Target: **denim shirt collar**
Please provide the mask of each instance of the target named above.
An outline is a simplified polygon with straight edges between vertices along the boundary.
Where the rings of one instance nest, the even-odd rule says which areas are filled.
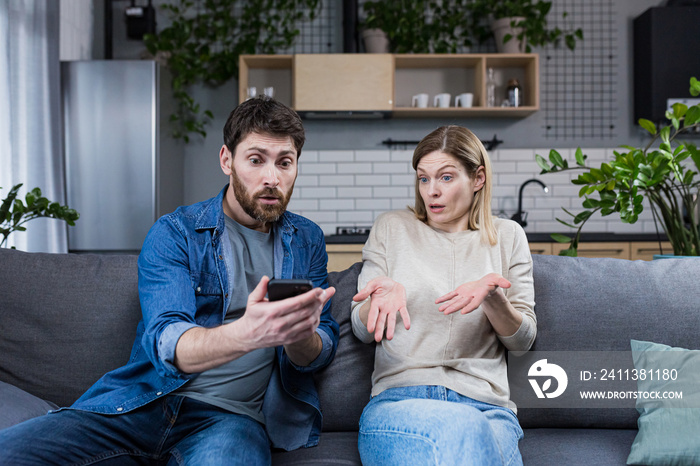
[[[272,225],[273,233],[275,238],[274,245],[274,276],[278,278],[292,278],[286,276],[292,274],[293,264],[291,252],[293,237],[298,228],[294,222],[292,215],[285,211],[278,221]],[[230,251],[227,243],[228,239],[225,224],[223,205],[224,200],[229,184],[227,184],[216,197],[212,199],[203,206],[196,220],[195,229],[200,232],[204,230],[214,230],[211,239],[225,249],[224,257],[229,259]],[[229,263],[227,268],[231,271],[231,264]],[[224,277],[230,282],[228,274]]]

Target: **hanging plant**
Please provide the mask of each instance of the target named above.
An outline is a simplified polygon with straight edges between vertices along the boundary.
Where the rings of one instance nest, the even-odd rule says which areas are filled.
[[[173,76],[172,88],[178,107],[170,119],[174,126],[174,137],[189,142],[191,133],[206,137],[205,127],[214,119],[212,112],[201,107],[190,94],[191,87],[196,84],[217,87],[238,76],[238,60],[240,54],[272,54],[279,50],[289,48],[299,34],[298,23],[314,19],[319,9],[319,0],[174,0],[160,6],[169,16],[170,26],[155,34],[144,35],[144,42],[149,52],[158,60],[165,61]]]
[[[583,32],[581,28],[568,27],[563,30],[556,26],[552,27],[548,23],[548,18],[552,5],[552,1],[538,0],[472,0],[469,5],[471,12],[467,29],[471,31],[478,43],[486,43],[494,37],[491,24],[494,20],[512,18],[510,27],[520,29],[519,33],[515,36],[509,33],[503,37],[504,44],[513,39],[524,43],[526,52],[531,52],[533,47],[540,47],[549,44],[558,46],[562,40],[568,49],[574,50],[578,41],[583,39]],[[564,12],[561,17],[568,24],[568,13]]]
[[[390,50],[394,53],[456,53],[460,48],[472,46],[471,32],[464,26],[469,18],[468,0],[397,0],[395,1],[366,1],[362,6],[365,17],[360,24],[365,29],[380,29],[386,33],[390,43]]]

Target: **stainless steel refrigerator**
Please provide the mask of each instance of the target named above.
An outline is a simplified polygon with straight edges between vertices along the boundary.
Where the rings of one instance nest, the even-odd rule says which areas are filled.
[[[138,252],[149,229],[158,217],[175,209],[183,201],[183,150],[169,134],[167,122],[174,106],[170,90],[170,78],[157,63],[150,61],[101,60],[61,62],[62,107],[66,171],[67,203],[82,215],[75,226],[69,228],[69,251],[74,252]]]

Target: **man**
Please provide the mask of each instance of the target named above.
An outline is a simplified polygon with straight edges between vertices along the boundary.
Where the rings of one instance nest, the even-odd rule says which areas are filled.
[[[330,314],[329,301],[336,290],[327,286],[326,255],[323,235],[319,227],[306,219],[286,211],[297,173],[297,163],[305,138],[302,122],[294,111],[266,97],[246,101],[233,110],[226,123],[219,162],[230,183],[215,198],[182,208],[158,220],[147,236],[138,260],[140,301],[143,315],[128,364],[105,375],[71,407],[21,424],[0,432],[0,464],[96,464],[103,461],[172,462],[176,464],[270,464],[270,446],[289,450],[317,444],[321,425],[321,414],[311,372],[329,364],[337,348],[338,326]],[[309,278],[316,288],[301,295],[272,303],[265,298],[269,278]]]

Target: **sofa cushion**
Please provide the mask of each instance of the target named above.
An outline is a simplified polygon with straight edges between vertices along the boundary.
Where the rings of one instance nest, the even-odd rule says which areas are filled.
[[[30,394],[12,385],[0,381],[0,430],[19,423],[26,420],[46,414],[50,410],[58,408],[55,404],[45,401]]]
[[[524,429],[524,436],[519,445],[524,464],[528,466],[550,466],[555,465],[578,466],[615,466],[624,465],[632,443],[637,431],[625,429],[566,429],[538,428],[538,429]]]
[[[637,379],[638,391],[643,392],[682,392],[682,399],[670,400],[667,406],[653,406],[659,402],[637,399],[637,408],[640,414],[638,422],[639,431],[633,444],[626,464],[637,465],[700,465],[700,370],[700,351],[681,348],[649,342],[632,340],[631,344],[634,357],[635,368],[642,370],[676,369],[678,375],[676,379],[658,377],[646,377]]]
[[[323,412],[323,431],[358,431],[359,421],[364,406],[370,401],[371,383],[371,375],[373,370],[375,345],[361,343],[352,332],[350,317],[352,297],[356,293],[358,277],[362,264],[358,263],[342,272],[330,272],[329,283],[337,288],[337,294],[333,297],[331,311],[340,328],[340,338],[335,359],[329,366],[315,374],[315,378]]]
[[[321,437],[318,446],[311,448],[303,448],[288,452],[274,452],[272,456],[272,466],[307,466],[311,465],[322,466],[338,465],[339,466],[362,466],[357,445],[358,439],[358,432],[324,432]]]
[[[136,255],[92,255],[29,253],[0,248],[0,356],[0,380],[9,383],[38,397],[61,406],[70,405],[103,374],[127,362],[141,315],[138,297]]]
[[[700,260],[693,259],[681,260],[632,261],[602,258],[576,258],[561,256],[533,255],[533,267],[535,291],[535,311],[538,322],[538,333],[532,349],[540,351],[629,351],[629,341],[633,339],[663,342],[674,346],[693,347],[700,332],[699,310],[694,290],[700,282]],[[518,416],[523,427],[582,427],[635,428],[638,415],[634,408],[602,409],[518,409]]]

